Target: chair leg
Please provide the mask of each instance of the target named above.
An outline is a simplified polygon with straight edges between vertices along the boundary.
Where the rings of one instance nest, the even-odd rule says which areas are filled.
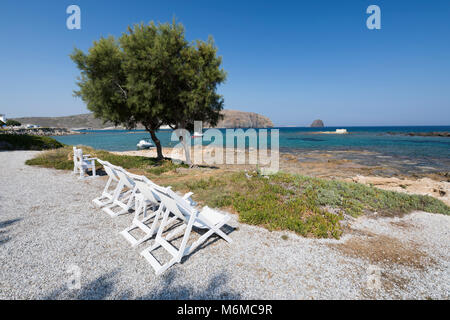
[[[121,195],[124,195],[128,192],[120,193],[123,189],[124,185],[122,183],[119,188],[116,190],[112,204],[106,207],[102,208],[103,211],[107,213],[112,217],[116,217],[120,215],[127,214],[129,213],[129,210],[133,208],[133,202],[135,198],[135,195],[136,189],[131,190],[127,203],[123,203],[121,199],[119,199]],[[115,212],[111,209],[119,207],[122,210]]]
[[[210,229],[198,239],[190,246],[185,249],[183,256],[186,255],[190,254],[192,252],[212,235],[215,233],[221,237],[225,240],[230,243],[232,242],[232,239],[221,230],[219,229],[229,221],[229,217],[228,217],[224,219],[219,223],[214,226],[208,226]]]
[[[146,212],[147,204],[145,200],[139,201],[137,198],[135,201],[135,215],[131,226],[125,229],[119,233],[124,236],[127,241],[131,243],[132,247],[134,247],[149,239],[154,235],[155,231],[155,226],[158,222],[159,216],[161,210],[159,209],[148,216],[143,216],[143,220],[139,220],[139,216],[145,212]],[[145,236],[138,239],[131,235],[131,231],[138,228],[145,233]],[[152,218],[155,218],[150,229],[145,223]]]
[[[233,241],[232,239],[221,230],[220,229],[216,229],[215,232],[217,234],[221,237],[226,241],[230,243]]]
[[[79,178],[82,179],[83,179],[85,174],[85,170],[82,168],[80,168],[80,174]]]

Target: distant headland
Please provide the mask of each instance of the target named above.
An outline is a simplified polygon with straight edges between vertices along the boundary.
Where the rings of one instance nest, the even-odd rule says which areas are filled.
[[[21,123],[29,123],[43,127],[50,127],[74,129],[125,129],[122,127],[114,127],[114,124],[109,122],[103,123],[101,119],[96,119],[92,113],[85,114],[82,114],[69,116],[55,117],[28,117],[14,118]],[[271,120],[267,117],[257,113],[232,110],[222,110],[223,119],[219,121],[217,128],[270,128],[274,126]],[[144,129],[142,126],[142,128],[138,126],[138,129]]]

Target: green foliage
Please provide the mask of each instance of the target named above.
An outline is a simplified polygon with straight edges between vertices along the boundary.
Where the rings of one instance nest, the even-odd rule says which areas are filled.
[[[338,238],[342,232],[339,221],[345,213],[356,217],[367,212],[377,212],[383,215],[400,215],[416,210],[421,210],[435,213],[450,214],[450,208],[441,201],[428,196],[412,195],[383,190],[359,184],[333,180],[328,180],[281,173],[274,175],[267,179],[258,175],[252,175],[248,179],[243,172],[189,182],[185,187],[181,184],[172,184],[176,188],[185,188],[193,192],[198,199],[213,207],[230,207],[238,213],[241,222],[263,226],[271,230],[291,230],[303,236],[309,236],[325,238],[331,237]],[[333,214],[328,208],[333,208]]]
[[[175,170],[180,167],[186,167],[186,165],[177,165],[169,160],[158,160],[155,158],[136,156],[118,155],[102,150],[93,149],[89,147],[81,146],[84,154],[89,154],[93,157],[107,161],[115,165],[120,166],[126,169],[137,169],[150,174],[159,175],[163,173]],[[69,170],[73,169],[73,151],[72,146],[65,146],[63,149],[53,150],[39,154],[34,158],[27,161],[26,164],[58,169],[63,170]],[[96,166],[101,168],[101,166],[97,161]]]
[[[162,158],[161,145],[154,132],[162,125],[169,125],[178,128],[192,129],[194,120],[205,121],[214,125],[218,122],[223,105],[223,98],[216,93],[217,86],[225,80],[225,72],[220,68],[221,58],[216,56],[217,50],[211,37],[207,42],[199,41],[190,44],[186,39],[184,27],[174,22],[170,24],[140,24],[132,26],[118,40],[111,36],[95,42],[86,54],[76,48],[71,57],[82,73],[78,82],[79,90],[74,93],[83,100],[96,117],[131,128],[140,123],[149,131],[157,147],[159,157]]]
[[[44,136],[39,136],[23,134],[0,134],[0,150],[41,150],[54,149],[63,147],[63,144],[52,138]]]
[[[7,119],[6,124],[8,126],[21,126],[21,123],[15,120],[11,119]]]
[[[110,121],[116,125],[121,124],[130,128],[134,126],[135,124],[127,104],[126,93],[123,88],[127,79],[122,66],[124,55],[114,37],[111,36],[94,42],[87,54],[83,53],[80,49],[75,49],[73,53],[70,57],[81,71],[81,75],[78,82],[79,90],[75,91],[75,95],[80,97],[87,104],[87,108],[92,111],[95,117],[103,119],[105,122]]]
[[[68,155],[69,151],[72,147],[66,147],[58,149],[45,152],[38,155],[34,158],[26,160],[25,164],[29,165],[33,165],[40,166],[48,168],[52,168],[60,170],[72,170],[74,165],[73,160]]]
[[[239,214],[240,221],[245,223],[263,226],[270,230],[288,230],[293,231],[303,236],[310,236],[324,238],[334,237],[338,239],[342,232],[339,222],[343,216],[330,213],[313,203],[309,201],[307,197],[297,194],[281,181],[266,178],[256,175],[248,179],[243,172],[213,178],[204,179],[187,184],[187,188],[190,190],[208,205],[214,207],[230,207]]]

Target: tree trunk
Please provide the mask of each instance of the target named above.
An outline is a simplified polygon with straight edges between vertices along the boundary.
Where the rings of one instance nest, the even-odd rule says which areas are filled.
[[[164,158],[163,156],[161,143],[159,139],[157,138],[155,130],[148,130],[150,133],[151,137],[155,144],[157,151],[157,158],[158,160],[162,160]]]

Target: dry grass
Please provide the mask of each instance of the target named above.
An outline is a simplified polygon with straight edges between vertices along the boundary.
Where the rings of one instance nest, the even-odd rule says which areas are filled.
[[[420,250],[419,245],[411,242],[405,243],[395,238],[383,235],[372,235],[368,237],[353,237],[341,244],[328,244],[342,253],[348,256],[365,259],[373,265],[391,265],[395,264],[412,267],[422,270],[427,266],[434,263],[432,259],[427,254]]]

